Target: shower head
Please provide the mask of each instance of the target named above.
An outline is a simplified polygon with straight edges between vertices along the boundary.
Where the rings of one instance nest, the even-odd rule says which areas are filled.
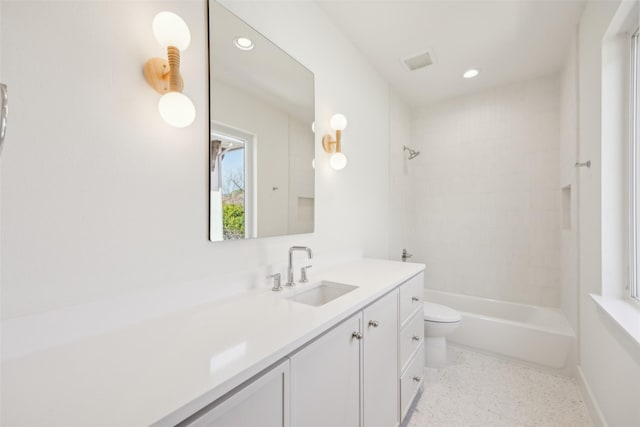
[[[409,160],[413,159],[419,155],[420,155],[420,152],[412,149],[406,146],[403,146],[404,151],[408,151],[409,152],[409,156],[408,158]]]

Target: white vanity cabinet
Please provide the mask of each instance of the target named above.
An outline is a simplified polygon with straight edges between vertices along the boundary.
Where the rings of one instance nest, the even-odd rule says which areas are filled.
[[[55,353],[47,349],[4,361],[2,374],[2,426],[94,426],[100,413],[100,424],[109,426],[198,427],[397,427],[420,388],[422,372],[421,306],[423,265],[386,260],[359,259],[347,262],[314,276],[312,283],[280,292],[261,287],[149,318],[77,341],[56,345]],[[326,288],[307,304],[297,297],[307,290],[322,286]],[[112,357],[112,353],[127,348],[127,357]],[[88,387],[96,388],[100,395],[81,393]],[[32,408],[73,408],[65,411],[36,410]],[[332,300],[332,290],[349,290]],[[50,384],[56,384],[56,393],[50,393]]]
[[[399,365],[400,373],[400,419],[404,420],[415,398],[423,383],[424,357],[424,327],[423,292],[424,274],[420,273],[402,284],[399,289],[400,301],[400,318],[399,347],[400,361]]]
[[[330,426],[355,427],[360,426],[360,345],[360,336],[362,313],[357,313],[291,356],[291,415],[293,427],[326,427]]]
[[[235,391],[230,395],[222,398],[211,408],[205,408],[179,424],[178,427],[257,427],[289,427],[289,360],[287,359]]]
[[[399,424],[398,409],[399,402],[398,395],[398,290],[396,289],[363,310],[363,404],[363,425],[367,427],[391,427]]]
[[[423,313],[423,273],[407,280],[344,320],[324,331],[288,354],[284,361],[272,367],[183,421],[177,426],[212,427],[397,427],[403,422],[423,383],[424,352]]]
[[[396,289],[365,308],[295,354],[291,358],[291,402],[293,427],[317,427],[338,426],[392,427],[399,425],[398,354],[398,290]]]

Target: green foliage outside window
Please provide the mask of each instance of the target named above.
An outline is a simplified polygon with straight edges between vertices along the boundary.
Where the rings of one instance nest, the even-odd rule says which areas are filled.
[[[245,234],[244,213],[244,207],[239,204],[223,204],[223,232],[225,240],[234,239],[243,239]]]

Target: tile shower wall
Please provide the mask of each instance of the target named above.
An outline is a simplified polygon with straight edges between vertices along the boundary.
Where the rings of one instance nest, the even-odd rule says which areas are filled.
[[[412,121],[412,140],[422,152],[414,184],[416,224],[413,243],[417,259],[427,264],[425,287],[517,302],[556,307],[560,305],[560,231],[561,227],[559,161],[559,78],[552,76],[509,85],[436,104],[417,111]]]

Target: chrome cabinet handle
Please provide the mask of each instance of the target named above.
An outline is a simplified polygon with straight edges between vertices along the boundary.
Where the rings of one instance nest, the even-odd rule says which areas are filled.
[[[416,302],[420,301],[419,297],[413,296],[411,299],[412,302]]]
[[[420,339],[420,337],[418,336],[414,336],[416,335],[412,336],[412,340],[415,341],[419,341]]]
[[[379,325],[379,322],[376,320],[370,320],[368,323],[369,326],[376,327],[376,329]]]
[[[359,332],[353,332],[352,335],[352,339],[354,339],[361,340],[363,337],[361,333]]]
[[[419,382],[421,381],[421,377],[419,376],[414,376],[413,379],[415,382]]]

